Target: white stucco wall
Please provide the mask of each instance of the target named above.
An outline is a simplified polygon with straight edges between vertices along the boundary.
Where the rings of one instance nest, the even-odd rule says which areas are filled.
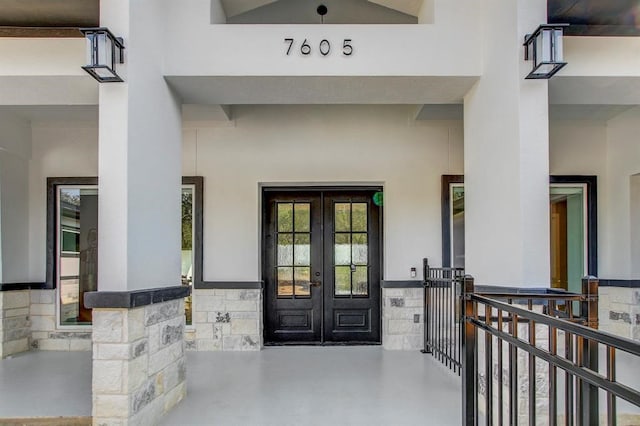
[[[639,219],[631,215],[631,176],[640,172],[640,142],[638,138],[640,131],[640,109],[635,108],[606,121],[555,121],[550,123],[550,173],[557,175],[598,175],[598,275],[603,278],[616,279],[638,278],[633,272],[634,264],[638,264],[638,259],[633,259],[631,254],[633,241],[630,236]]]
[[[631,176],[640,173],[640,108],[636,107],[616,117],[608,122],[607,129],[607,155],[606,160],[608,172],[608,178],[604,188],[607,192],[606,205],[608,206],[606,220],[607,233],[605,246],[608,250],[606,260],[603,268],[611,278],[627,279],[640,277],[638,273],[633,274],[634,264],[638,264],[640,259],[631,257],[633,241],[631,239],[632,223],[636,226],[640,221],[639,217],[631,215]]]
[[[462,128],[460,122],[412,122],[409,118],[410,108],[381,106],[325,106],[234,107],[234,124],[220,127],[187,127],[184,132],[184,175],[201,175],[205,177],[204,224],[204,280],[260,280],[260,183],[269,184],[367,184],[384,185],[385,194],[384,215],[384,278],[389,280],[410,279],[410,267],[420,268],[422,257],[428,257],[439,265],[441,257],[440,199],[440,175],[462,173]]]
[[[440,174],[463,174],[462,127],[460,122],[414,122],[409,119],[408,108],[380,106],[234,107],[234,122],[185,122],[183,133],[183,175],[201,175],[205,177],[204,267],[206,280],[259,280],[260,232],[259,183],[366,183],[383,184],[385,188],[385,279],[408,279],[410,266],[420,267],[421,257],[429,257],[435,266],[441,263]],[[550,126],[550,174],[598,175],[599,275],[605,278],[634,278],[630,232],[639,221],[630,212],[631,176],[640,172],[640,156],[637,139],[640,129],[639,110],[632,110],[609,121],[551,121]],[[33,152],[29,167],[29,273],[25,280],[42,281],[45,276],[46,217],[46,176],[97,176],[97,128],[94,123],[55,123],[36,123],[33,128]]]
[[[60,123],[33,124],[32,133],[32,155],[29,167],[29,280],[36,281],[44,281],[46,274],[46,181],[47,177],[86,176],[97,176],[98,168],[98,151],[97,138],[98,130],[95,123]]]
[[[0,242],[0,283],[7,283],[26,282],[29,268],[28,259],[28,242],[24,237],[28,232],[28,224],[27,215],[29,202],[28,197],[28,179],[27,166],[31,148],[31,135],[30,122],[5,111],[0,111]]]
[[[402,106],[326,106],[258,107],[234,107],[234,122],[185,123],[183,134],[183,175],[201,175],[205,177],[204,264],[205,280],[255,281],[260,279],[260,198],[259,183],[290,184],[304,183],[327,184],[368,184],[383,185],[385,189],[385,279],[410,279],[410,267],[420,268],[422,257],[428,257],[437,265],[441,257],[440,199],[440,175],[445,174],[462,174],[462,124],[458,122],[415,122],[409,117],[413,108]],[[30,163],[30,215],[30,279],[43,280],[45,276],[46,218],[46,178],[53,176],[97,176],[97,129],[93,123],[43,123],[33,127],[33,157]]]

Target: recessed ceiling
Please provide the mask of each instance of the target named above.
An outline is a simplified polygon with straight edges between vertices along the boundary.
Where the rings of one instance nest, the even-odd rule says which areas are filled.
[[[548,23],[568,23],[572,25],[564,31],[566,35],[605,36],[617,36],[640,35],[640,2],[636,0],[548,0]]]
[[[64,31],[65,28],[72,28],[99,26],[100,0],[0,0],[0,36],[37,36],[36,28],[42,32],[49,31],[49,36],[60,36],[81,35],[74,31]],[[566,33],[570,35],[640,35],[640,2],[636,0],[548,0],[548,22],[553,23],[571,23]],[[376,4],[388,10],[407,16],[416,17],[424,0],[366,0],[367,3]],[[282,0],[221,0],[230,18]],[[314,0],[309,3],[320,4],[321,0]],[[331,9],[326,19],[330,19]]]
[[[417,17],[397,10],[390,7],[396,0],[390,1],[384,6],[368,0],[279,0],[275,1],[251,0],[257,7],[234,16],[229,11],[230,6],[225,8],[227,16],[227,23],[232,24],[319,24],[323,23],[330,24],[414,24],[418,23]],[[327,13],[322,17],[317,11],[319,5],[324,5]],[[232,4],[237,6],[235,0],[224,0],[223,4]],[[248,6],[249,1],[242,1],[243,6]],[[404,2],[398,2],[398,6]]]
[[[94,27],[99,26],[100,0],[0,0],[0,36],[26,37],[33,36],[58,36],[63,37],[76,36],[80,38],[81,34],[76,29],[82,27]]]

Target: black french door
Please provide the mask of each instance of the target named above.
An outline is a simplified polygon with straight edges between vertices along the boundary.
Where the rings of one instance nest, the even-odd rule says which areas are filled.
[[[263,190],[263,279],[265,283],[265,344],[380,343],[380,247],[381,207],[374,205],[373,196],[380,188],[327,190],[267,188]]]

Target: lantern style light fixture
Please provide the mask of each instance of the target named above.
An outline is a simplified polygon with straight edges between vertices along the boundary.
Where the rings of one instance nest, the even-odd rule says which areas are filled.
[[[533,70],[527,75],[526,79],[549,79],[567,64],[563,59],[563,29],[570,24],[542,24],[533,33],[525,36],[525,41],[523,45],[525,48],[525,60],[533,60]]]
[[[81,67],[99,82],[123,82],[123,80],[116,72],[116,63],[124,64],[123,52],[124,48],[123,39],[115,36],[105,27],[97,28],[81,28],[80,30],[85,36],[87,43],[87,65]]]

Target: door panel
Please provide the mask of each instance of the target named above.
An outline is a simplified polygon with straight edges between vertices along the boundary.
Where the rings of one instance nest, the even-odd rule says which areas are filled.
[[[263,244],[264,248],[264,263],[263,278],[265,282],[265,342],[317,342],[321,339],[322,297],[322,288],[316,285],[322,281],[321,206],[320,193],[284,193],[265,193],[264,204],[265,208]]]
[[[301,343],[380,343],[380,208],[373,204],[372,197],[377,190],[322,191],[264,190],[263,238],[263,279],[265,283],[265,344]]]
[[[324,339],[328,342],[380,342],[379,302],[380,298],[380,244],[379,236],[380,232],[379,209],[372,201],[374,191],[362,191],[360,192],[326,192],[323,199],[325,224],[324,231],[325,270],[324,297]]]

